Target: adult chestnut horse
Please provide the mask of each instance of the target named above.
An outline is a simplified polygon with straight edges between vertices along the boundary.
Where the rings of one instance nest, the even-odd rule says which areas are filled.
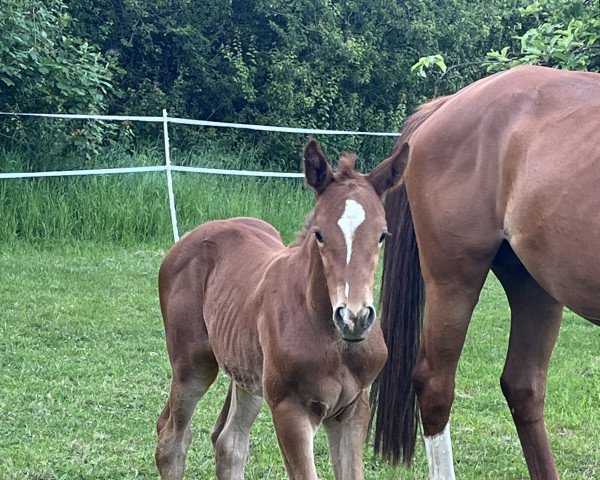
[[[388,192],[385,204],[388,225],[392,234],[385,249],[381,320],[390,357],[372,393],[377,405],[375,448],[393,463],[410,462],[414,449],[419,410],[422,420],[431,479],[454,479],[449,428],[450,409],[453,401],[456,370],[470,319],[490,268],[502,283],[512,312],[508,352],[501,379],[501,387],[513,417],[531,478],[542,480],[558,479],[543,417],[548,364],[558,333],[564,306],[598,325],[600,314],[600,75],[529,66],[491,75],[449,96],[428,103],[408,120],[390,158],[382,163],[402,161],[405,166],[403,187]],[[423,311],[422,333],[418,326]],[[419,408],[415,406],[415,390]]]
[[[218,479],[242,479],[248,454],[250,429],[265,398],[269,405],[289,479],[317,480],[313,456],[313,436],[321,422],[327,432],[336,479],[363,479],[362,457],[370,416],[367,390],[385,363],[387,351],[373,305],[373,287],[379,249],[388,232],[380,196],[400,178],[400,166],[391,161],[365,176],[354,171],[355,155],[342,155],[338,172],[334,173],[318,143],[311,141],[304,151],[305,181],[316,191],[316,206],[302,233],[293,245],[286,249],[274,227],[257,219],[239,218],[205,223],[182,238],[165,257],[159,272],[160,301],[173,375],[169,399],[157,423],[158,437],[156,460],[162,479],[182,479],[191,436],[190,421],[197,403],[215,379],[219,367],[231,378],[228,395],[212,434]]]

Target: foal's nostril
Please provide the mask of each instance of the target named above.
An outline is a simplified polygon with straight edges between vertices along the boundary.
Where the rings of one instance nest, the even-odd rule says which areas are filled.
[[[346,309],[346,304],[341,304],[335,309],[334,316],[334,320],[340,325],[344,323],[344,318],[346,314],[347,316]]]
[[[359,331],[363,331],[369,328],[375,320],[376,315],[375,308],[371,305],[363,306],[356,314],[348,308],[346,304],[341,304],[335,309],[333,318],[340,328],[347,329],[351,331],[355,330]]]
[[[360,310],[359,316],[361,324],[363,328],[367,328],[372,325],[375,320],[376,315],[375,308],[371,305],[367,305]]]
[[[376,312],[374,307],[371,305],[370,305],[366,307],[368,311],[367,324],[367,325],[371,325],[375,320],[376,316]]]

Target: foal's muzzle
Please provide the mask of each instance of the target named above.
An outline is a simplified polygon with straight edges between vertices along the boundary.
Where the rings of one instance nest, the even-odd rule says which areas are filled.
[[[333,316],[334,323],[340,332],[344,340],[352,342],[358,342],[364,340],[367,336],[376,316],[375,308],[371,305],[367,305],[362,307],[359,312],[355,313],[348,308],[346,304],[339,304],[335,309]]]

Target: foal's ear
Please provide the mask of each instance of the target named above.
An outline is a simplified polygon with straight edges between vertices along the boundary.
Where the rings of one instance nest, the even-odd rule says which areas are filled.
[[[304,158],[303,163],[306,182],[315,190],[317,194],[321,194],[325,189],[333,180],[333,171],[330,165],[327,157],[321,148],[320,144],[316,140],[311,140],[304,151]]]
[[[385,191],[397,184],[402,177],[405,169],[409,151],[407,142],[402,142],[402,144],[395,147],[390,157],[389,157],[374,168],[367,176],[368,181],[370,182],[379,196],[382,196]]]

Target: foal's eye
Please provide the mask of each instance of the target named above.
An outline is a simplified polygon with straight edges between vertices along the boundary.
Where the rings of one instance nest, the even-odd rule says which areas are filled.
[[[383,244],[386,238],[389,234],[388,232],[383,232],[380,237],[379,240],[379,244]]]
[[[319,230],[315,230],[314,232],[316,239],[319,244],[322,244],[323,242],[323,238],[320,231]]]

